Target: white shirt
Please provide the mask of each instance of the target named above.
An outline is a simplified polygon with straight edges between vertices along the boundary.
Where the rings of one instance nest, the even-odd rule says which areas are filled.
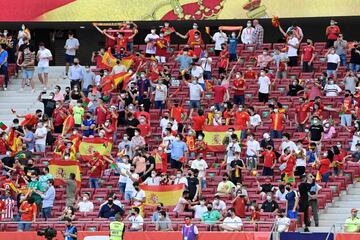
[[[235,144],[232,142],[231,141],[228,145],[226,151],[227,149],[227,164],[230,164],[231,162],[234,158],[235,152],[241,152],[241,148],[239,144],[240,143],[235,143]]]
[[[155,176],[157,177],[152,178],[154,177],[148,177],[143,183],[144,185],[155,186],[159,186],[160,184],[161,177]]]
[[[144,222],[143,218],[141,217],[143,216],[138,215],[136,216],[131,216],[130,215],[129,220],[132,224],[131,227],[134,228],[138,229],[142,227]]]
[[[258,80],[259,88],[259,92],[264,94],[268,94],[269,92],[269,87],[271,83],[270,79],[268,78],[270,77],[264,76],[260,76]]]
[[[68,55],[75,56],[76,54],[76,50],[75,48],[79,47],[80,44],[79,43],[78,39],[74,38],[70,39],[71,38],[67,39],[65,44],[66,50],[66,52],[64,52]]]
[[[41,138],[36,138],[35,140],[35,144],[38,144],[45,145],[46,143],[47,130],[45,126],[41,127],[43,128],[37,128],[35,132],[35,137],[39,137]],[[43,137],[40,137],[41,136]]]
[[[217,50],[222,50],[221,45],[222,44],[228,41],[226,40],[228,39],[225,33],[217,32],[213,35],[213,37],[212,38],[214,42],[215,40],[215,45],[214,49]]]
[[[255,29],[252,27],[247,27],[243,29],[241,36],[241,40],[243,44],[253,44],[253,33]]]
[[[215,199],[212,204],[213,208],[213,210],[218,210],[220,212],[226,209],[226,205],[224,201],[223,200],[219,200],[217,203]]]
[[[293,141],[284,142],[286,141],[282,142],[280,147],[282,151],[283,154],[284,152],[284,150],[289,147],[290,151],[296,151],[296,152],[298,151],[298,147],[296,145]]]
[[[167,96],[167,89],[166,85],[162,84],[157,84],[156,86],[154,96],[155,94],[155,101],[165,101]]]
[[[293,47],[294,46],[298,44],[299,44],[299,40],[295,37],[294,37],[290,39],[289,39],[287,43],[293,45],[293,46],[288,45],[288,50],[287,55],[288,57],[292,57],[297,56],[298,49]]]
[[[191,68],[191,75],[194,77],[198,78],[198,83],[204,83],[203,72],[204,72],[203,68],[199,66],[194,66],[196,67]]]
[[[167,127],[167,125],[169,122],[169,117],[168,119],[162,118],[160,121],[160,126],[162,129],[162,133],[164,133]]]
[[[47,59],[53,56],[52,55],[50,51],[51,50],[44,48],[46,49],[40,50],[42,49],[39,49],[37,54],[38,62],[38,67],[49,67],[49,61],[51,60]]]
[[[254,127],[255,127],[261,124],[262,121],[260,116],[259,114],[255,114],[252,116],[250,116],[250,125]]]
[[[191,100],[195,101],[199,101],[201,98],[201,94],[203,91],[202,87],[200,86],[202,85],[192,83],[188,83],[189,91],[190,91],[189,98]]]
[[[278,232],[282,232],[286,231],[287,233],[287,228],[289,227],[290,223],[290,219],[288,217],[284,216],[283,218],[277,218],[276,220],[276,224],[278,228],[277,229]]]
[[[146,48],[146,53],[149,54],[155,54],[156,52],[156,45],[154,41],[155,40],[159,38],[159,35],[155,34],[150,34],[152,33],[148,34],[147,34],[145,38],[145,42],[147,43]]]
[[[163,143],[166,147],[166,148],[165,152],[167,153],[171,153],[171,149],[169,147],[176,138],[172,135],[168,136],[165,136],[163,139]]]
[[[285,201],[286,199],[286,195],[288,192],[285,188],[284,193],[280,193],[282,192],[278,189],[275,194],[275,198],[279,200],[280,201]]]
[[[194,218],[201,219],[203,214],[204,213],[208,211],[207,208],[207,206],[196,205],[193,207],[195,212],[194,217]]]
[[[207,58],[202,58],[200,59],[201,65],[201,66],[204,70],[205,71],[210,71],[211,73],[211,69],[212,59],[213,58],[209,57],[206,59]]]
[[[303,154],[301,154],[305,157],[301,158],[297,158],[296,161],[296,166],[301,166],[306,167],[306,151],[307,150],[303,149],[298,152],[296,153],[300,153],[300,151],[303,151]]]
[[[134,190],[133,192],[134,196],[133,197],[135,200],[133,204],[136,206],[140,206],[142,204],[141,200],[142,202],[145,198],[145,191],[141,189],[138,191]]]
[[[95,78],[95,82],[96,86],[99,86],[101,81],[103,77],[99,76],[101,75],[96,75]]]
[[[243,225],[242,221],[240,217],[235,216],[234,218],[228,217],[225,218],[223,222],[224,225],[227,226],[231,227],[236,228],[243,226]]]
[[[175,184],[184,184],[184,188],[188,186],[188,182],[186,177],[182,177],[180,178],[175,178],[174,183]]]
[[[338,56],[335,52],[334,54],[328,54],[327,57],[327,62],[330,63],[334,63],[338,64],[340,61],[340,59],[339,54]]]
[[[82,201],[78,203],[79,208],[79,212],[92,212],[94,208],[94,206],[92,202],[88,201],[84,202],[85,201]]]
[[[119,74],[117,73],[127,72],[127,70],[126,66],[125,66],[121,64],[118,64],[114,66],[112,70],[111,74]]]
[[[133,192],[134,194],[135,190],[133,186],[133,182],[134,183],[131,179],[131,178],[127,176],[125,191],[132,192]],[[139,177],[140,176],[136,173],[133,173],[132,176],[133,178],[138,179]]]
[[[197,169],[199,170],[198,177],[201,178],[205,178],[205,171],[208,167],[208,166],[205,160],[204,159],[198,160],[200,159],[194,159],[196,160],[192,161],[191,168],[193,169]]]
[[[247,148],[246,155],[249,156],[256,156],[257,154],[253,152],[253,151],[257,152],[261,150],[259,142],[255,140],[251,141],[247,141]]]
[[[126,171],[130,171],[131,164],[129,163],[117,163],[118,168],[120,169],[121,173],[126,174]],[[124,176],[120,174],[119,181],[121,183],[125,183],[127,182],[127,178],[129,177],[125,176]]]

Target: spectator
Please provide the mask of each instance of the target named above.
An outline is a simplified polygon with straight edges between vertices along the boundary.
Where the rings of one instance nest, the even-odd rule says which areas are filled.
[[[235,211],[234,208],[229,208],[227,212],[226,218],[224,219],[223,224],[219,225],[220,230],[224,231],[228,231],[232,232],[241,231],[243,227],[242,219],[235,215]]]
[[[329,121],[325,120],[323,122],[324,133],[324,137],[322,138],[325,140],[329,140],[333,138],[334,136],[335,138],[336,130],[335,128]]]
[[[330,26],[327,27],[326,30],[327,43],[326,48],[329,48],[334,46],[334,42],[335,42],[340,33],[341,32],[339,27],[334,19],[331,19],[330,22]]]
[[[348,90],[352,93],[350,94],[355,94],[357,84],[359,80],[358,79],[352,71],[347,71],[347,72],[343,80],[345,89],[345,91]]]
[[[259,154],[260,149],[260,145],[259,142],[254,139],[254,136],[252,133],[248,134],[247,139],[246,146],[247,144],[246,159],[247,170],[252,170],[257,169],[257,157]]]
[[[63,212],[61,216],[60,215],[59,220],[63,221],[68,218],[72,220],[75,220],[75,211],[73,207],[72,206],[70,207],[65,207]]]
[[[310,115],[309,114],[309,109],[310,105],[307,103],[305,98],[304,97],[300,97],[299,100],[299,104],[296,108],[295,121],[297,124],[297,130],[300,132],[304,132],[306,124],[309,119]]]
[[[183,213],[186,208],[186,207],[190,205],[191,202],[189,200],[189,191],[185,190],[182,195],[179,199],[177,203],[177,204],[173,210],[173,212],[176,212],[178,214]]]
[[[215,46],[214,48],[216,57],[217,56],[219,56],[221,51],[222,51],[222,46],[220,46],[228,41],[228,38],[226,34],[219,28],[219,31],[215,33],[212,37],[212,41],[215,42]]]
[[[275,200],[280,201],[286,201],[286,196],[288,192],[285,187],[285,185],[281,184],[280,184],[276,192],[275,193],[274,198],[275,196]]]
[[[77,203],[77,209],[82,213],[93,212],[94,208],[93,202],[89,201],[90,197],[90,193],[87,193],[87,192],[83,194],[82,199],[81,201]]]
[[[234,104],[239,105],[244,105],[245,103],[245,80],[243,77],[241,72],[237,72],[233,81],[233,87],[231,87],[235,90],[234,92],[234,96],[233,100]]]
[[[278,49],[274,49],[274,53],[273,58],[276,65],[276,79],[284,79],[287,77],[288,63],[287,65],[288,59],[287,54],[283,51],[286,49],[282,49],[280,48]]]
[[[245,169],[245,165],[242,159],[240,159],[240,152],[235,152],[234,157],[230,164],[231,180],[234,184],[241,183],[242,181],[242,170]]]
[[[213,86],[212,90],[214,94],[214,99],[213,101],[214,105],[218,111],[219,111],[222,104],[228,97],[228,92],[226,88],[222,85],[221,86],[221,81],[218,80],[215,86]],[[220,124],[221,126],[221,123]]]
[[[78,231],[76,227],[72,223],[72,219],[70,218],[66,218],[64,219],[66,226],[65,233],[61,232],[65,238],[66,239],[77,239],[78,235]]]
[[[156,53],[156,40],[159,39],[159,35],[157,34],[156,33],[156,28],[152,27],[150,33],[146,35],[145,40],[144,40],[146,44],[146,57],[150,57],[152,56],[154,57]]]
[[[290,96],[298,96],[300,92],[303,92],[304,88],[304,87],[299,84],[299,80],[297,79],[296,79],[291,82],[293,83],[289,85],[289,87],[287,95]]]
[[[306,151],[303,147],[301,140],[299,140],[298,139],[297,144],[298,151],[295,152],[296,161],[296,165],[295,176],[301,176],[305,173],[306,169]]]
[[[190,111],[189,116],[191,119],[194,109],[199,109],[200,107],[201,98],[204,96],[204,90],[200,84],[199,84],[197,79],[195,78],[190,84],[185,77],[184,75],[183,78],[183,79],[186,84],[189,88],[189,93],[190,107]]]
[[[283,133],[284,125],[286,122],[286,118],[284,114],[280,112],[278,108],[275,108],[271,114],[270,113],[271,125],[271,130],[270,134],[272,139],[278,138],[282,138],[283,137]]]
[[[346,58],[347,49],[348,43],[347,41],[343,39],[343,34],[341,33],[339,33],[336,40],[333,45],[335,49],[337,55],[339,55],[340,59],[341,66],[346,66],[347,61]]]
[[[254,44],[254,33],[255,29],[252,26],[252,24],[250,20],[247,22],[246,28],[243,29],[241,35],[241,40],[243,44]]]
[[[117,197],[115,192],[110,192],[108,195],[107,199],[110,198],[114,199],[113,200],[113,203],[121,208],[123,208],[123,206],[121,202]],[[108,204],[108,200],[107,200],[100,205],[100,210],[101,208],[101,207],[107,204]]]
[[[151,172],[151,176],[147,177],[146,179],[143,183],[144,185],[155,186],[159,186],[160,184],[161,177],[159,176],[157,176],[157,174],[155,170],[152,170]]]
[[[262,121],[260,116],[257,112],[256,114],[254,107],[250,106],[248,109],[248,110],[250,117],[250,126],[256,130],[257,127],[261,125],[262,125]]]
[[[263,138],[260,143],[260,147],[263,149],[264,149],[269,145],[271,145],[274,150],[274,143],[272,139],[271,138],[270,134],[266,133],[264,133],[263,136]]]
[[[302,50],[301,59],[302,71],[305,72],[312,72],[313,70],[313,62],[316,55],[315,52],[315,48],[311,39],[307,39],[307,44]]]
[[[195,202],[198,198],[201,191],[201,188],[198,176],[199,171],[196,169],[189,169],[188,172],[187,182],[188,184],[187,188],[189,192],[189,199],[193,202]]]
[[[213,210],[213,208],[212,204],[208,203],[207,207],[207,211],[203,213],[202,217],[201,218],[202,222],[204,222],[206,224],[212,225],[218,223],[216,222],[222,218],[222,217],[221,213],[217,210]]]
[[[139,207],[143,204],[144,204],[146,199],[145,198],[145,191],[141,189],[140,190],[139,184],[138,182],[134,182],[133,186],[135,191],[133,192],[133,196],[131,200],[133,206]]]
[[[23,50],[23,62],[20,64],[18,65],[22,68],[23,72],[23,78],[20,91],[22,92],[24,89],[26,83],[29,82],[31,86],[33,94],[35,91],[35,83],[33,80],[33,75],[35,68],[35,54],[30,47],[31,46],[25,46]]]
[[[118,213],[121,215],[125,214],[124,213],[124,210],[120,207],[117,205],[113,203],[113,198],[111,197],[109,197],[107,201],[107,204],[103,205],[100,209],[100,211],[98,215],[98,217],[102,218],[106,218],[111,219],[109,218],[114,218],[117,213]]]
[[[252,44],[256,44],[257,49],[258,48],[263,44],[264,34],[264,30],[262,26],[260,25],[258,20],[256,18],[253,22],[254,30],[252,34]]]
[[[206,199],[204,198],[200,198],[199,204],[192,207],[191,209],[194,210],[194,218],[199,219],[201,219],[204,213],[208,211],[207,210]]]
[[[298,151],[296,144],[292,141],[290,139],[290,134],[288,133],[284,133],[282,138],[282,142],[280,146],[280,151],[281,149],[282,153],[284,153],[286,148],[290,148],[289,149],[290,152],[294,151]]]
[[[212,78],[212,72],[211,74],[212,68],[212,61],[213,61],[211,57],[209,57],[209,55],[207,51],[203,51],[203,57],[199,59],[200,65],[203,69],[204,70],[203,75],[204,80],[211,80]]]
[[[260,191],[260,195],[261,199],[265,199],[265,198],[268,194],[273,192],[275,190],[275,186],[271,184],[271,177],[268,177],[265,179],[265,183],[261,185],[260,184],[258,180],[256,181],[258,188],[259,193]]]
[[[294,171],[296,164],[296,160],[294,151],[292,152],[290,151],[290,147],[288,147],[283,151],[285,152],[281,155],[279,160],[281,164],[279,167],[279,168],[281,172],[281,180],[287,182],[293,182],[295,181],[294,176]]]
[[[8,52],[4,49],[5,45],[4,44],[0,44],[0,74],[5,76],[5,80],[4,91],[8,90],[7,89],[8,81],[9,80],[8,75]]]
[[[165,231],[165,232],[169,231],[173,231],[172,224],[170,218],[169,218],[164,210],[162,210],[161,212],[160,210],[160,215],[159,220],[156,221],[155,230],[158,231]]]
[[[275,223],[275,231],[279,233],[286,232],[288,232],[290,224],[290,219],[284,214],[284,210],[282,209],[281,208],[278,212],[278,215],[276,216]]]
[[[222,201],[220,197],[221,195],[219,194],[215,194],[214,200],[213,200],[212,204],[213,210],[216,210],[223,214],[226,210],[226,205],[224,201],[223,200]]]
[[[84,75],[84,70],[83,66],[80,65],[80,62],[78,58],[74,58],[72,64],[74,64],[70,67],[69,72],[69,77],[70,81],[71,89],[75,89],[75,86],[79,87],[77,89],[79,92],[80,95],[80,89],[82,88],[82,84]],[[68,62],[67,65],[68,67]]]
[[[127,177],[125,189],[125,193],[124,200],[128,201],[131,200],[134,195],[135,190],[133,184],[139,180],[139,174],[135,173],[135,167],[136,166],[132,165],[130,166],[130,170],[125,172],[123,175]]]
[[[276,215],[279,209],[279,207],[278,203],[274,200],[273,199],[271,192],[269,192],[266,197],[266,201],[262,203],[261,210],[263,212],[268,212],[274,214],[272,215]]]
[[[277,158],[272,146],[271,145],[267,145],[261,154],[258,154],[259,157],[263,157],[264,158],[264,162],[262,175],[265,176],[273,176],[274,174],[274,166],[275,168]]]
[[[159,202],[156,208],[156,211],[152,214],[151,219],[151,221],[155,223],[159,221],[160,219],[160,212],[165,210],[164,209],[163,203],[160,202],[160,204]]]
[[[146,144],[144,137],[140,135],[140,130],[139,128],[135,128],[134,131],[134,135],[131,139],[131,141],[132,151],[136,151],[140,150],[144,148]]]
[[[21,204],[19,210],[19,211],[21,214],[21,223],[18,224],[18,231],[21,232],[26,231],[30,231],[31,226],[33,222],[36,222],[37,212],[37,206],[35,203],[34,199],[30,197],[28,197],[26,201],[25,199]]]
[[[128,218],[129,221],[131,222],[130,231],[143,231],[143,227],[144,221],[143,217],[140,214],[140,209],[137,207],[133,207],[135,208],[132,208],[130,215]]]
[[[241,135],[240,136],[241,140],[244,140],[246,137],[246,131],[249,127],[250,126],[249,122],[250,120],[250,116],[243,105],[239,105],[237,110],[235,113],[235,125],[239,125],[238,126],[241,131]],[[237,135],[235,140],[237,141]]]
[[[331,47],[325,55],[325,56],[327,59],[327,70],[326,72],[329,77],[333,76],[334,79],[338,78],[337,77],[337,71],[340,65],[340,59],[339,55],[336,54],[335,51],[334,47]]]
[[[39,191],[38,193],[41,197],[43,199],[42,202],[42,215],[44,219],[45,217],[45,221],[49,218],[51,218],[51,212],[54,205],[54,202],[56,194],[54,186],[54,180],[52,179],[48,179],[47,182],[48,186],[46,191],[43,193]]]
[[[297,191],[293,190],[292,187],[291,183],[287,183],[286,186],[287,193],[285,199],[286,197],[286,203],[287,217],[291,219],[295,219],[297,218],[298,210],[297,211],[299,199]]]
[[[232,195],[233,192],[235,188],[235,185],[230,181],[229,180],[229,176],[226,172],[223,176],[223,177],[222,181],[218,184],[217,189],[217,194],[220,196]]]
[[[73,207],[75,204],[75,199],[77,188],[77,184],[75,180],[76,179],[76,175],[74,173],[70,173],[69,175],[69,179],[66,180],[66,206],[71,207]]]
[[[313,118],[313,124],[310,126],[309,131],[309,140],[317,145],[318,149],[321,149],[321,142],[323,139],[324,129],[320,120],[319,117],[315,116]]]
[[[206,170],[208,167],[207,163],[206,162],[203,158],[204,157],[199,156],[193,160],[191,164],[191,169],[197,169],[199,171],[199,175],[198,176],[201,181],[201,187],[202,189],[206,188]]]
[[[190,66],[193,60],[192,59],[188,54],[189,50],[188,48],[184,48],[183,51],[183,52],[180,56],[180,54],[176,57],[175,61],[179,63],[180,64],[179,69],[179,71],[181,74],[183,70],[187,71],[187,70]]]
[[[265,69],[268,68],[271,62],[274,61],[274,58],[268,54],[269,49],[268,48],[264,48],[262,54],[258,55],[257,60],[257,66],[261,68],[261,69]]]
[[[312,214],[314,219],[315,224],[315,228],[319,226],[318,207],[318,194],[322,187],[318,184],[315,181],[314,177],[312,175],[310,178],[310,175],[307,179],[307,183],[310,184],[308,192],[309,196],[309,206],[310,206],[312,210]],[[307,226],[311,226],[309,222]]]
[[[238,60],[237,54],[238,40],[241,34],[241,31],[239,31],[239,32],[236,36],[236,32],[232,32],[229,38],[228,37],[229,51],[229,60],[230,62],[234,62]]]
[[[232,206],[234,209],[236,217],[237,216],[241,218],[245,218],[246,205],[247,205],[249,201],[248,196],[244,194],[241,190],[240,188],[236,193],[236,197],[232,200]]]
[[[345,90],[345,96],[343,100],[340,112],[341,123],[340,124],[341,126],[345,126],[350,127],[352,124],[352,113],[354,106],[355,102],[349,90]]]
[[[331,172],[330,167],[331,163],[329,158],[328,157],[329,153],[328,152],[324,152],[322,158],[320,159],[316,158],[315,162],[319,168],[319,173],[321,176],[321,182],[325,182],[325,183],[329,181],[329,179]]]
[[[357,214],[358,210],[356,208],[352,208],[351,211],[351,217],[347,218],[345,222],[345,232],[352,233],[358,233],[360,230],[360,220],[357,216]]]
[[[349,67],[352,72],[356,73],[360,71],[360,44],[358,43],[356,43],[351,50],[351,55],[350,60]]]
[[[259,89],[258,93],[259,92],[258,96],[259,102],[267,103],[269,98],[269,94],[271,82],[268,76],[266,76],[266,74],[265,70],[261,70],[260,72],[260,76],[258,80]]]
[[[179,134],[176,136],[176,140],[172,142],[170,147],[171,151],[171,167],[177,169],[181,169],[183,165],[184,160],[186,157],[188,151],[187,146],[185,142],[183,142],[183,136]]]
[[[68,35],[68,39],[67,39],[64,47],[66,50],[65,54],[66,68],[65,72],[66,74],[66,78],[68,75],[69,69],[69,65],[71,62],[72,64],[74,60],[76,55],[76,51],[78,50],[80,45],[78,39],[74,38],[74,34],[71,32],[69,32]]]
[[[292,31],[288,32],[288,36],[286,45],[287,45],[288,48],[287,55],[289,59],[289,61],[288,66],[294,67],[292,66],[297,66],[298,58],[298,51],[300,42],[298,38],[295,35],[295,33],[293,29]]]

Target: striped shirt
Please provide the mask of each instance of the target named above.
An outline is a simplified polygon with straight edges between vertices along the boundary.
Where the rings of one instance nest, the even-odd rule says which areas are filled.
[[[35,66],[35,54],[34,52],[30,52],[28,53],[24,53],[24,59],[23,64],[29,64],[32,60],[33,62],[33,63],[22,68],[25,70],[30,71],[34,71],[35,69],[34,64]]]
[[[1,199],[1,200],[5,205],[4,213],[2,214],[2,218],[5,219],[12,219],[13,217],[14,209],[15,205],[15,201],[11,198],[6,198],[8,199]]]
[[[257,45],[263,44],[264,36],[264,31],[263,27],[259,24],[258,24],[255,26],[255,30],[253,32],[253,43]]]

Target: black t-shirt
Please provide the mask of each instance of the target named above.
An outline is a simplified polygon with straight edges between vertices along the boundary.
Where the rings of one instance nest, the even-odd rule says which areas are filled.
[[[279,209],[279,206],[277,202],[275,201],[270,201],[272,202],[266,201],[262,204],[261,210],[262,208],[264,212],[273,212],[277,209]]]
[[[14,157],[10,157],[6,156],[7,157],[3,157],[1,160],[5,166],[10,167],[12,168],[15,161]]]
[[[234,168],[237,166],[242,167],[244,166],[242,161],[239,159],[235,160],[233,160],[230,165],[233,169]],[[236,170],[236,169],[234,170],[232,170],[232,177],[237,177],[235,176]],[[239,172],[241,177],[241,170]]]
[[[149,156],[146,160],[146,171],[150,169],[151,165],[153,165],[155,169],[155,158],[153,156]]]
[[[52,99],[41,99],[42,104],[43,102],[44,108],[44,112],[49,118],[52,117],[53,112],[56,107],[56,101]]]
[[[360,51],[360,48],[352,48],[351,50],[351,54],[350,63],[359,64],[360,64],[360,55],[357,51],[356,53],[356,49],[358,51]]]
[[[125,123],[125,126],[127,126],[126,132],[130,139],[134,136],[134,131],[136,130],[133,128],[129,128],[129,126],[136,127],[139,125],[139,121],[137,119],[133,118],[134,119],[127,119]]]
[[[151,102],[149,98],[143,98],[141,102],[139,103],[144,105],[144,110],[147,112],[151,111],[150,110]]]
[[[267,193],[272,192],[272,190],[274,186],[271,184],[262,184],[262,186],[261,184],[262,192]]]
[[[17,127],[13,127],[11,128],[15,131],[21,132],[19,133],[24,133],[23,128],[20,126],[15,126]]]
[[[271,139],[268,141],[267,141],[264,139],[262,139],[260,143],[260,147],[264,149],[265,149],[267,145],[271,145],[273,148],[274,150],[274,143],[272,139]]]
[[[75,234],[77,235],[78,231],[76,227],[77,226],[69,226],[71,227],[67,226],[66,225],[66,230],[70,232],[68,233]],[[76,240],[79,238],[72,238],[70,239]]]
[[[304,90],[304,88],[303,87],[299,85],[294,85],[293,84],[289,85],[288,97],[289,96],[297,96],[297,93],[302,90]]]
[[[36,175],[40,175],[40,169],[37,167],[35,167],[31,166],[33,167],[26,166],[24,169],[25,175],[28,175],[28,173],[32,173],[33,172],[38,174]]]
[[[310,130],[309,128],[310,136],[311,141],[320,141],[321,137],[321,135],[324,131],[323,127],[321,126],[323,125],[311,125]]]
[[[194,197],[196,193],[197,188],[199,184],[199,182],[198,178],[194,177],[187,177],[188,184],[189,198],[192,200]]]
[[[308,200],[308,194],[310,190],[311,186],[311,184],[307,183],[302,183],[298,186],[298,190],[300,195],[300,202],[307,202]]]

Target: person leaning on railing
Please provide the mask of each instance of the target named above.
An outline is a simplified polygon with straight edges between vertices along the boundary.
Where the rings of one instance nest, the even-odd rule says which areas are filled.
[[[345,232],[353,233],[354,232],[360,232],[360,219],[357,215],[358,210],[356,208],[352,208],[351,211],[351,217],[347,218],[345,222]]]

